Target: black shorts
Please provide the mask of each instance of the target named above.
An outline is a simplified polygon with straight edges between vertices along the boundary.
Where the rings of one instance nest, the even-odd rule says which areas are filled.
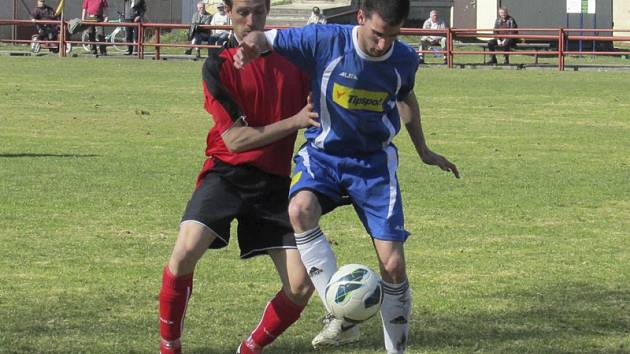
[[[182,222],[191,221],[201,223],[216,233],[218,237],[209,248],[223,248],[229,244],[231,223],[235,218],[238,222],[237,234],[241,258],[248,258],[266,253],[271,249],[296,248],[294,235],[288,216],[288,194],[290,178],[271,175],[249,165],[232,166],[215,159],[215,165],[202,179],[193,194],[182,217]]]

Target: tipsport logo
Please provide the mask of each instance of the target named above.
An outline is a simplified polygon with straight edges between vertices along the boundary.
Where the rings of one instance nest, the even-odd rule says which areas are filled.
[[[388,94],[387,92],[372,91],[354,88],[335,83],[333,84],[333,101],[337,104],[347,109],[358,110],[366,110],[374,112],[384,112],[384,104],[387,100]]]

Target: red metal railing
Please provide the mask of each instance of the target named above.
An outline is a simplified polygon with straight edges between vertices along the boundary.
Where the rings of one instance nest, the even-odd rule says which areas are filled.
[[[440,50],[417,50],[418,53],[439,53],[444,55],[449,68],[453,68],[453,60],[455,55],[479,55],[498,54],[521,55],[556,55],[558,59],[558,70],[565,70],[565,60],[567,55],[629,55],[629,51],[597,51],[594,44],[591,51],[579,50],[567,50],[568,41],[585,41],[630,42],[630,36],[603,36],[598,34],[602,32],[613,33],[630,33],[630,30],[620,29],[568,29],[560,28],[556,29],[544,28],[495,29],[449,29],[435,30],[402,28],[401,35],[414,35],[421,36],[425,35],[442,36],[446,37],[447,48]],[[476,40],[480,38],[510,38],[522,40],[532,40],[540,42],[555,43],[555,50],[550,49],[542,51],[536,50],[501,51],[471,50],[454,50],[455,44],[454,38],[461,39],[470,38]],[[582,35],[586,33],[595,33],[595,35]],[[509,34],[517,30],[518,34]],[[578,36],[571,33],[582,33]],[[477,42],[481,45],[485,43],[481,41]],[[502,32],[507,32],[508,34],[502,34]]]
[[[630,30],[622,29],[598,29],[530,28],[508,29],[445,29],[437,30],[413,28],[403,28],[400,35],[424,36],[422,35],[442,36],[446,38],[447,47],[440,50],[426,50],[418,49],[417,53],[435,53],[444,55],[448,67],[452,69],[455,56],[464,55],[481,55],[496,54],[523,55],[554,55],[558,57],[558,70],[565,70],[565,60],[567,55],[629,55],[628,51],[595,51],[595,42],[601,41],[614,42],[630,42]],[[144,59],[146,46],[155,48],[154,59],[160,59],[161,53],[161,48],[212,48],[216,45],[168,43],[161,43],[161,30],[183,30],[188,29],[189,25],[181,24],[151,23],[119,23],[99,22],[94,25],[108,27],[137,27],[137,43],[122,42],[118,44],[126,46],[136,46],[138,59]],[[510,38],[524,40],[554,43],[556,48],[543,51],[536,50],[500,51],[472,50],[453,50],[457,46],[455,39],[476,41],[481,44],[480,38]],[[23,26],[31,26],[39,24],[59,25],[60,29],[57,41],[38,41],[43,44],[57,43],[59,47],[59,56],[65,56],[65,48],[67,44],[78,45],[88,44],[105,45],[111,45],[111,42],[89,42],[70,40],[67,36],[67,22],[61,21],[0,20],[0,25]],[[593,41],[593,47],[591,51],[577,50],[568,50],[567,45],[571,41]],[[200,25],[199,28],[210,30],[219,29],[231,30],[231,26],[220,26]],[[4,43],[29,44],[32,40],[0,39]],[[145,41],[144,34],[147,29],[152,29],[155,34],[150,42]],[[273,26],[268,28],[286,29],[288,26]],[[612,36],[613,33],[628,33],[629,35]],[[604,32],[611,35],[599,35]],[[519,33],[509,33],[515,31]]]

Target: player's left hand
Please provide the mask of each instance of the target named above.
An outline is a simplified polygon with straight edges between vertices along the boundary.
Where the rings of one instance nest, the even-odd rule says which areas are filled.
[[[429,165],[435,165],[444,171],[452,172],[456,178],[460,178],[459,172],[455,164],[451,162],[443,156],[432,151],[427,148],[421,156],[423,162]]]
[[[240,45],[239,48],[233,57],[234,61],[234,68],[241,69],[251,61],[256,58],[260,55],[257,49],[253,46],[243,41]]]
[[[264,53],[272,50],[269,43],[268,43],[264,33],[260,31],[252,31],[247,34],[240,43],[239,48],[233,57],[234,61],[234,67],[241,70],[244,66]]]

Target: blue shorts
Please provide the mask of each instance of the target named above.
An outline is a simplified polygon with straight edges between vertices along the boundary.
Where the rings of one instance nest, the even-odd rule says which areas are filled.
[[[396,148],[391,145],[381,151],[361,156],[347,157],[331,155],[311,146],[308,142],[299,151],[294,160],[296,164],[293,175],[289,195],[293,197],[299,190],[310,190],[314,192],[323,194],[337,204],[343,204],[343,196],[348,195],[352,201],[355,210],[368,233],[375,239],[391,241],[405,241],[409,234],[404,228],[404,219],[401,196],[396,173],[398,165],[398,157]]]

